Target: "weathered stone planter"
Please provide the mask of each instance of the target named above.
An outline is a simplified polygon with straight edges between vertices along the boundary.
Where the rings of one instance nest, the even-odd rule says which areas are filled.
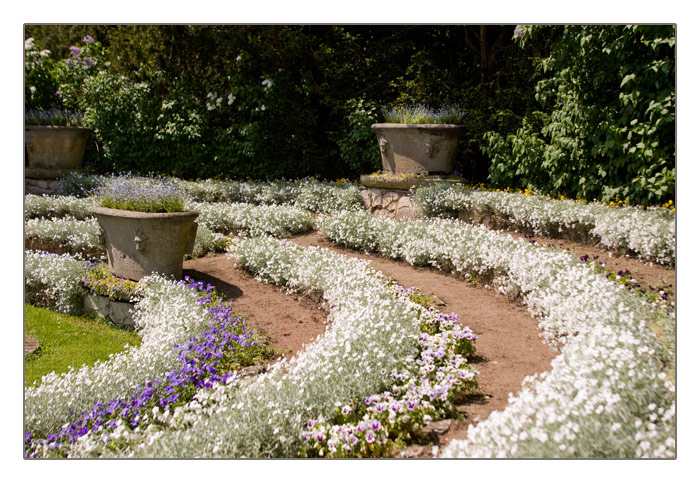
[[[110,271],[115,274],[136,281],[152,273],[158,273],[178,279],[182,278],[182,265],[184,255],[192,252],[197,228],[195,221],[199,213],[192,211],[169,213],[150,213],[122,210],[94,206],[92,210],[104,233]]]
[[[89,314],[97,315],[111,321],[118,326],[127,327],[135,327],[132,310],[134,306],[133,303],[110,300],[108,297],[92,294],[88,294],[84,296],[84,311]]]
[[[73,170],[79,167],[83,159],[87,142],[92,131],[88,128],[69,126],[25,126],[25,144],[29,168],[40,168],[52,170]]]
[[[466,126],[451,124],[407,124],[381,123],[370,126],[377,136],[381,152],[383,171],[393,174],[451,174],[454,169],[454,162],[459,138],[466,130]]]

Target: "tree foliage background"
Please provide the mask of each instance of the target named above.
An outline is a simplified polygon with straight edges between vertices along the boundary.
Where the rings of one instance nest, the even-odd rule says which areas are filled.
[[[637,197],[644,192],[647,200],[673,195],[675,89],[667,82],[675,73],[673,43],[643,44],[658,38],[673,39],[673,27],[658,27],[658,31],[618,26],[587,27],[579,36],[591,38],[582,44],[573,26],[518,28],[524,36],[514,36],[515,25],[272,25],[25,25],[25,38],[34,37],[37,50],[50,49],[39,70],[48,78],[33,95],[27,92],[33,75],[25,71],[25,101],[46,108],[58,105],[80,109],[96,134],[87,163],[99,172],[165,173],[187,178],[297,178],[312,175],[329,179],[352,178],[381,168],[379,153],[370,125],[381,120],[381,107],[399,104],[423,103],[433,107],[457,103],[466,111],[467,133],[461,142],[456,167],[471,182],[536,189],[568,195]],[[659,81],[658,110],[641,117]],[[650,75],[654,65],[668,77]],[[609,127],[601,131],[598,124],[605,121]],[[603,165],[604,175],[592,168]],[[628,145],[622,139],[633,132]],[[567,141],[557,141],[560,132]]]

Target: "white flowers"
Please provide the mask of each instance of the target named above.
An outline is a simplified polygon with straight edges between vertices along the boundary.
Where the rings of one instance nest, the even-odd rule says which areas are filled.
[[[87,292],[82,284],[82,278],[85,274],[85,262],[69,255],[60,255],[30,251],[25,251],[25,290],[27,302],[50,307],[61,312],[76,314],[82,312],[83,302],[83,295]]]
[[[206,98],[205,102],[207,110],[210,111],[214,110],[220,107],[223,101],[223,97],[219,96],[216,92],[208,92]]]
[[[622,252],[629,252],[642,259],[664,264],[675,264],[675,213],[666,209],[644,209],[636,207],[616,207],[596,202],[586,203],[570,200],[557,200],[539,195],[465,189],[461,186],[436,186],[417,189],[413,195],[427,216],[455,216],[462,212],[478,223],[487,216],[507,227],[539,235],[558,237],[563,236],[578,240],[598,242],[606,248]]]
[[[106,259],[100,237],[100,228],[95,218],[87,218],[83,220],[78,220],[70,216],[60,218],[43,219],[43,218],[26,220],[25,226],[25,237],[48,240],[67,249],[72,253],[78,254],[84,259]]]
[[[246,203],[258,205],[288,205],[318,213],[328,213],[343,210],[362,209],[362,200],[357,186],[349,183],[331,183],[305,179],[297,181],[253,182],[213,180],[209,179],[202,181],[189,181],[177,180],[178,185],[195,201]]]
[[[125,351],[112,356],[108,361],[101,362],[59,375],[52,373],[43,377],[40,385],[25,388],[25,428],[41,437],[57,431],[71,418],[71,409],[75,415],[91,408],[94,403],[130,396],[137,386],[160,377],[178,367],[177,354],[173,347],[202,332],[211,324],[212,320],[205,307],[197,303],[198,295],[186,287],[158,276],[151,276],[140,281],[145,294],[136,306],[134,317],[137,329],[142,338],[141,347],[127,347]],[[34,262],[36,256],[28,253],[27,259]]]
[[[24,196],[24,216],[25,220],[36,218],[56,218],[69,215],[77,219],[83,219],[91,217],[90,208],[96,205],[96,200],[93,198],[78,198],[71,196],[52,196],[44,195],[40,196],[28,194]]]
[[[258,206],[241,203],[221,203],[199,202],[190,201],[186,203],[186,208],[200,213],[197,222],[214,232],[244,236],[266,236],[285,237],[308,231],[312,228],[313,219],[308,211],[286,206]]]
[[[390,382],[389,371],[409,355],[416,356],[415,305],[398,299],[384,277],[374,271],[365,263],[345,258],[325,250],[313,249],[304,250],[293,244],[269,239],[240,240],[231,250],[240,265],[256,273],[262,279],[284,285],[293,290],[321,290],[332,309],[329,316],[333,323],[326,332],[290,361],[281,360],[256,380],[223,398],[217,410],[208,417],[199,417],[187,431],[168,430],[159,438],[135,448],[128,456],[145,457],[208,457],[217,444],[222,457],[296,456],[300,443],[299,432],[309,419],[334,414],[337,401],[342,405],[378,391]]]
[[[676,452],[665,442],[675,434],[675,408],[674,395],[662,370],[676,356],[658,342],[653,326],[674,334],[675,319],[666,308],[658,308],[583,264],[567,253],[539,246],[485,229],[454,221],[432,220],[399,223],[364,213],[340,213],[322,221],[322,231],[334,241],[360,249],[377,251],[387,256],[404,259],[414,264],[429,265],[466,276],[475,275],[493,284],[495,288],[523,301],[538,320],[544,338],[561,350],[550,372],[526,379],[522,391],[513,397],[504,411],[495,413],[469,430],[466,441],[454,441],[442,455],[450,457],[663,457],[672,457]],[[656,423],[635,440],[634,418]],[[651,403],[662,410],[666,419],[660,424],[652,416]]]

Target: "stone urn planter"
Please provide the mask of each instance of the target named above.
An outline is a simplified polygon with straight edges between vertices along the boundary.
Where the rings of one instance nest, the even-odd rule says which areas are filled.
[[[394,174],[451,174],[454,170],[454,162],[459,138],[466,130],[465,126],[454,124],[414,124],[380,123],[371,125],[372,130],[376,133],[381,153],[383,172]]]
[[[37,168],[53,170],[76,170],[82,162],[91,129],[77,126],[47,126],[27,125],[25,129],[25,144],[28,166],[30,168]]]
[[[196,219],[199,213],[192,211],[165,213],[152,213],[132,211],[101,207],[93,207],[92,212],[97,219],[104,234],[110,271],[116,275],[137,281],[153,272],[182,279],[183,256],[192,252],[197,230]]]

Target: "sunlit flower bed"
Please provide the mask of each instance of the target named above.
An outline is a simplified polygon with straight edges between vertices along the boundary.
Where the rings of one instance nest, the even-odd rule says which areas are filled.
[[[95,218],[87,218],[80,220],[68,215],[61,218],[53,218],[49,219],[37,218],[26,220],[25,225],[25,237],[39,239],[62,247],[72,254],[87,258],[98,260],[102,259],[106,260],[106,253],[104,253],[104,245],[100,238],[99,224]]]
[[[150,435],[140,444],[132,444],[133,451],[127,456],[146,457],[293,457],[302,454],[322,454],[323,447],[316,447],[313,443],[333,439],[319,422],[332,420],[347,406],[346,412],[358,415],[370,413],[364,400],[369,397],[378,402],[385,390],[391,390],[395,376],[421,353],[418,343],[421,307],[397,295],[397,289],[365,263],[345,258],[326,250],[302,249],[294,244],[267,239],[243,240],[231,248],[238,263],[263,279],[298,291],[321,290],[331,307],[329,318],[332,322],[325,333],[290,360],[278,362],[259,378],[235,391],[222,387],[195,402],[184,414],[175,415],[170,430]],[[381,435],[373,418],[367,423],[359,420],[354,428],[367,445],[380,444]],[[461,356],[454,353],[448,359],[461,369],[455,374],[466,384],[472,381],[474,375]],[[400,412],[413,426],[416,415],[423,425],[425,410],[413,413],[416,404],[398,403]],[[350,438],[342,442],[338,435],[338,455],[352,455],[364,447]],[[460,328],[452,338],[471,333]],[[311,443],[310,434],[317,423],[319,427]],[[367,432],[377,427],[376,440]],[[365,449],[372,455],[377,446]]]
[[[466,440],[453,442],[442,454],[448,457],[665,457],[675,456],[675,390],[671,375],[664,372],[675,361],[675,355],[660,343],[653,329],[658,327],[660,333],[675,333],[675,318],[669,307],[658,301],[654,302],[631,292],[565,252],[541,246],[456,221],[435,219],[410,222],[397,222],[361,212],[351,212],[328,217],[322,223],[322,232],[337,243],[407,261],[415,265],[432,266],[473,279],[481,279],[508,296],[521,300],[538,320],[543,338],[561,351],[553,362],[551,371],[527,379],[521,391],[511,399],[505,411],[492,413],[488,419],[470,428]]]
[[[197,223],[206,227],[213,232],[236,235],[246,237],[267,235],[277,237],[285,237],[309,231],[313,228],[313,217],[309,211],[290,206],[259,206],[242,203],[231,203],[199,202],[189,201],[185,204],[187,209],[199,212]]]
[[[674,266],[676,257],[675,211],[665,208],[620,207],[598,202],[584,202],[562,199],[555,199],[530,193],[521,193],[472,189],[451,185],[438,185],[416,189],[415,198],[426,216],[457,216],[460,211],[466,211],[477,216],[494,215],[510,228],[538,235],[558,237],[566,231],[566,237],[581,241],[593,239],[609,250],[632,254],[641,259]]]
[[[291,206],[259,206],[241,203],[219,203],[187,201],[184,208],[196,211],[200,214],[197,220],[199,227],[193,252],[193,256],[201,256],[211,252],[223,251],[225,247],[225,235],[286,237],[311,230],[313,226],[313,216],[309,211]],[[84,259],[98,260],[105,257],[96,256],[104,246],[100,238],[100,229],[96,219],[89,215],[89,209],[97,203],[95,198],[80,199],[67,196],[42,196],[26,195],[25,200],[25,236],[49,241]]]
[[[64,313],[78,314],[82,312],[83,304],[83,296],[87,293],[82,281],[86,271],[86,262],[77,257],[68,254],[60,255],[46,252],[26,251],[24,257],[25,297],[26,302],[41,306],[48,307]]]
[[[254,182],[217,180],[191,181],[177,180],[178,184],[184,192],[196,201],[245,203],[259,205],[290,205],[316,213],[327,213],[338,211],[362,208],[362,200],[357,185],[344,181],[335,183],[319,181],[307,178],[300,180],[282,180],[266,182],[260,181]]]
[[[87,410],[69,410],[71,419],[58,430],[48,435],[36,427],[25,434],[25,455],[29,457],[98,456],[106,445],[114,446],[119,444],[118,434],[125,428],[137,431],[154,421],[153,417],[188,402],[199,388],[210,389],[214,385],[235,379],[234,370],[259,362],[270,355],[270,349],[264,344],[244,325],[240,316],[235,315],[230,304],[224,303],[211,285],[204,286],[204,282],[196,282],[186,277],[178,286],[184,286],[198,296],[197,303],[206,307],[211,318],[209,328],[200,335],[192,337],[184,345],[175,344],[171,349],[177,356],[177,368],[156,378],[147,380],[118,397],[110,400],[98,400]],[[139,324],[137,328],[141,334],[154,337]],[[42,380],[42,386],[48,382]]]
[[[199,295],[185,286],[152,275],[140,281],[143,296],[135,308],[134,316],[135,324],[142,338],[141,347],[126,347],[124,351],[111,356],[109,360],[70,371],[61,375],[53,373],[43,377],[40,385],[25,388],[25,428],[36,435],[45,437],[60,430],[65,423],[70,422],[73,414],[79,414],[92,408],[96,402],[106,402],[135,395],[137,386],[157,379],[178,368],[178,354],[173,349],[176,344],[184,344],[191,338],[202,333],[211,326],[212,321],[205,307],[197,303]],[[80,273],[72,266],[76,273],[64,273],[66,279],[63,283],[72,287],[77,286],[85,272],[85,267]],[[47,269],[59,267],[56,259],[47,256]],[[35,258],[32,254],[27,254],[27,258]]]
[[[321,290],[331,307],[329,319],[333,321],[326,332],[290,361],[280,360],[254,382],[239,381],[235,374],[198,387],[188,403],[175,406],[143,403],[152,398],[154,385],[167,374],[167,387],[173,387],[182,358],[171,348],[184,338],[207,326],[200,298],[184,285],[149,276],[135,316],[144,341],[139,349],[130,348],[106,362],[58,376],[46,376],[39,387],[26,389],[26,423],[31,456],[113,457],[384,456],[392,448],[414,438],[426,422],[450,414],[452,397],[475,388],[475,373],[465,359],[473,350],[474,335],[452,317],[411,302],[412,289],[399,288],[364,262],[348,259],[325,250],[307,249],[270,239],[241,240],[230,248],[239,264],[262,278],[298,291]],[[48,264],[57,264],[52,256],[43,255]]]
[[[81,220],[92,216],[90,209],[98,204],[95,198],[78,198],[73,196],[43,195],[42,196],[27,194],[24,198],[24,216],[25,220],[37,218],[44,218],[48,219],[69,216]]]

